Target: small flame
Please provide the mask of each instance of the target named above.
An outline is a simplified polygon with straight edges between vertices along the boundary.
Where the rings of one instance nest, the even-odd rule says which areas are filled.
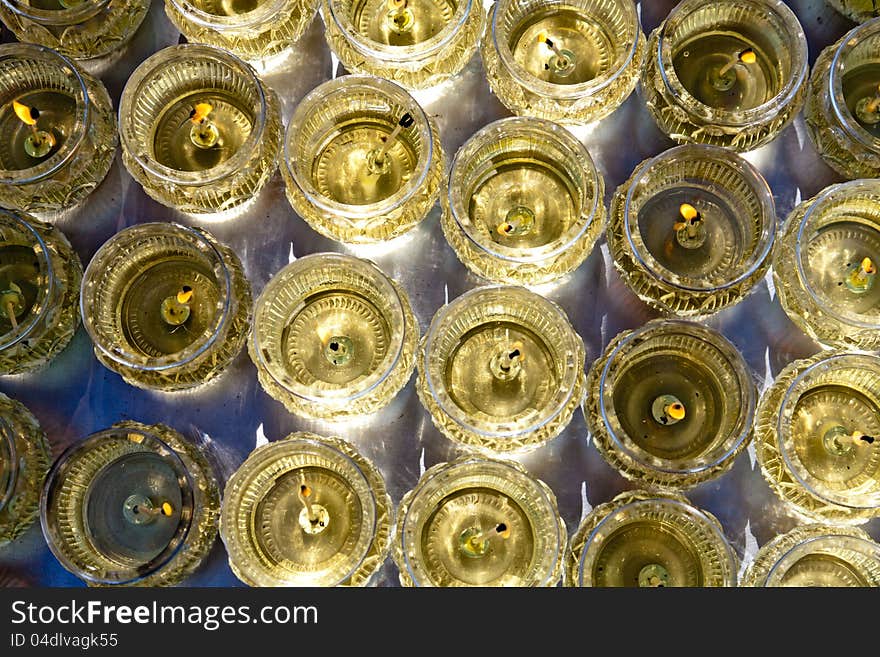
[[[198,124],[208,117],[208,116],[213,109],[212,105],[208,103],[197,103],[195,106],[190,115],[190,119],[194,124]]]
[[[303,497],[307,498],[311,496],[312,492],[311,488],[307,485],[303,484],[305,485],[302,485],[300,490]]]
[[[691,204],[685,203],[681,205],[679,210],[682,217],[688,222],[692,221],[699,216],[698,211]]]
[[[496,526],[496,532],[500,537],[504,539],[508,539],[511,535],[511,531],[509,527],[505,523],[501,523]]]
[[[34,110],[28,106],[13,99],[12,105],[16,115],[24,124],[31,126],[35,125],[38,122],[34,116]]]
[[[548,39],[548,36],[546,32],[540,32],[537,37],[539,42],[542,43],[546,43]]]
[[[186,285],[177,295],[177,299],[178,303],[183,304],[187,304],[193,296],[193,290]]]
[[[161,507],[162,512],[165,516],[169,517],[173,514],[173,509],[172,505],[168,502],[164,502]]]
[[[680,403],[674,403],[669,405],[666,409],[666,413],[673,419],[678,421],[683,420],[686,414],[684,405]]]
[[[754,50],[749,48],[739,53],[739,60],[745,64],[749,64],[750,65],[756,63],[757,58]]]
[[[871,275],[876,274],[876,267],[872,260],[868,257],[865,257],[861,263],[861,268],[866,274]]]

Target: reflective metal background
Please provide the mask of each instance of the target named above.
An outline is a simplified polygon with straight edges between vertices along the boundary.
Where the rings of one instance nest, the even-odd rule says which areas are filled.
[[[81,328],[70,347],[47,369],[35,375],[2,378],[0,390],[26,404],[38,418],[58,453],[63,447],[123,419],[167,423],[194,439],[211,442],[228,475],[260,441],[278,439],[297,429],[339,435],[353,442],[382,469],[395,504],[415,484],[422,469],[454,456],[454,448],[433,426],[414,393],[414,378],[390,406],[368,421],[340,424],[303,420],[293,416],[259,388],[254,367],[244,351],[217,382],[193,393],[162,394],[135,389],[99,365]],[[342,251],[372,259],[407,288],[423,333],[435,311],[444,303],[481,283],[459,263],[439,228],[439,205],[413,233],[385,246],[348,248],[317,235],[289,208],[278,173],[244,216],[203,225],[238,252],[257,295],[271,276],[292,258],[319,251]],[[604,240],[573,276],[539,290],[562,305],[588,346],[588,366],[618,331],[638,326],[656,315],[626,288],[612,269]],[[605,464],[591,444],[580,411],[564,433],[545,447],[520,459],[533,474],[545,480],[556,493],[564,520],[572,533],[586,510],[632,486]],[[758,470],[751,449],[740,456],[732,472],[689,493],[690,500],[716,514],[741,557],[797,523],[770,492]],[[810,355],[819,349],[786,318],[770,286],[763,282],[746,301],[707,322],[722,331],[742,351],[761,389],[792,359]],[[106,180],[83,206],[56,219],[86,264],[102,243],[123,227],[149,221],[200,222],[152,202],[128,175],[118,156]],[[606,178],[607,200],[639,162],[674,145],[654,125],[637,93],[609,118],[577,132]],[[764,173],[773,190],[780,220],[800,201],[840,179],[820,161],[799,118],[775,142],[746,156]],[[416,94],[438,121],[448,156],[481,126],[509,114],[489,92],[478,54],[460,76],[438,89]],[[321,19],[317,17],[301,43],[264,78],[282,98],[285,121],[303,94],[333,76],[334,62],[324,41]],[[38,524],[0,552],[0,567],[37,586],[83,585],[60,566],[46,547]],[[146,21],[120,59],[97,70],[116,102],[133,68],[154,51],[178,42],[180,36],[164,16],[161,0],[155,0]],[[799,17],[809,38],[811,63],[821,50],[852,27],[820,0],[787,0]],[[219,539],[205,566],[186,585],[237,585]],[[672,0],[641,0],[641,18],[646,34],[656,27],[676,3]],[[397,586],[397,570],[389,558],[378,578],[379,586]],[[866,526],[875,539],[880,539],[880,520]]]

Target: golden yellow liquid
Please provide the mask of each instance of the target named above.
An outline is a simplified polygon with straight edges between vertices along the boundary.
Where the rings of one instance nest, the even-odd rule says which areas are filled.
[[[453,19],[458,4],[453,0],[407,0],[399,6],[390,0],[365,0],[353,6],[352,21],[356,30],[363,36],[375,42],[395,46],[408,46],[426,41],[441,31]]]

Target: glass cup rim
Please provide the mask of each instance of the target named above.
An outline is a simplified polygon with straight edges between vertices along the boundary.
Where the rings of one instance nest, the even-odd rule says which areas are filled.
[[[186,20],[200,26],[217,30],[236,31],[254,27],[272,20],[282,11],[285,5],[292,4],[290,0],[271,0],[260,5],[250,11],[239,14],[228,15],[214,14],[199,8],[190,0],[168,0],[174,8],[184,16]]]
[[[870,134],[853,116],[848,109],[843,91],[843,84],[842,75],[846,57],[859,45],[870,39],[880,40],[880,18],[875,18],[856,26],[840,39],[839,44],[835,49],[829,69],[829,101],[833,111],[841,125],[850,135],[867,148],[876,152],[880,152],[880,139]]]
[[[149,222],[126,227],[110,237],[96,252],[86,268],[82,278],[82,292],[80,296],[80,312],[83,319],[83,324],[93,343],[103,355],[120,365],[140,371],[159,372],[185,366],[201,356],[216,343],[231,317],[232,277],[225,258],[211,235],[202,229],[188,227],[174,222]],[[217,282],[222,285],[221,294],[222,306],[212,325],[209,338],[200,343],[196,341],[179,352],[161,357],[147,357],[127,349],[106,344],[103,336],[87,318],[93,303],[87,299],[86,288],[94,283],[106,265],[104,261],[121,242],[136,242],[158,231],[164,233],[172,233],[194,244],[213,261],[215,268],[220,267],[223,277]]]
[[[192,43],[183,43],[164,48],[151,55],[138,65],[127,80],[120,97],[118,115],[120,139],[124,149],[144,170],[156,177],[175,185],[194,185],[203,186],[237,174],[247,164],[262,141],[267,121],[268,107],[267,93],[261,80],[253,68],[246,62],[230,52],[211,45]],[[180,60],[190,60],[194,58],[213,60],[243,76],[253,92],[254,120],[252,130],[239,149],[228,159],[218,165],[202,171],[182,171],[164,165],[148,154],[141,154],[134,136],[134,111],[137,101],[136,96],[143,85]]]
[[[7,421],[5,417],[0,416],[0,442],[6,446],[8,458],[9,478],[5,489],[0,489],[0,511],[4,510],[12,498],[16,489],[19,477],[19,465],[18,452],[13,433],[13,429]]]
[[[458,425],[468,431],[482,436],[508,438],[530,433],[546,425],[559,416],[577,390],[579,374],[584,364],[576,362],[571,366],[564,366],[564,377],[552,406],[542,410],[541,415],[532,425],[516,431],[502,430],[491,427],[477,427],[451,399],[444,381],[435,379],[430,361],[434,343],[443,324],[470,303],[475,303],[483,297],[492,298],[502,294],[506,299],[519,298],[534,308],[540,307],[545,318],[552,318],[553,323],[563,332],[575,352],[579,338],[564,310],[556,303],[521,286],[493,284],[478,287],[468,291],[438,309],[425,336],[419,367],[423,370],[425,381],[432,397],[443,412]],[[491,320],[483,320],[478,326],[488,324]],[[495,421],[493,425],[504,424]]]
[[[466,0],[456,3],[456,10],[452,20],[433,36],[421,42],[404,46],[394,46],[369,39],[360,34],[353,24],[349,16],[338,7],[338,0],[324,0],[325,9],[338,30],[342,33],[345,39],[353,48],[364,56],[385,61],[390,63],[405,64],[413,61],[420,62],[427,60],[436,55],[456,38],[472,11],[482,11],[482,6],[478,4],[474,7],[474,0]]]
[[[599,193],[600,175],[586,147],[567,130],[552,121],[531,117],[506,117],[488,124],[475,133],[459,148],[451,163],[447,186],[450,213],[460,231],[477,249],[502,260],[519,263],[533,263],[556,257],[566,251],[584,235],[596,219],[602,200]],[[577,221],[562,235],[550,243],[537,247],[511,247],[480,238],[480,234],[474,231],[472,222],[462,223],[468,216],[459,178],[460,172],[471,160],[482,141],[489,140],[509,130],[518,135],[539,134],[543,137],[551,136],[558,146],[583,163],[580,171],[585,178],[579,190],[587,201],[587,186],[592,184],[593,194],[591,207],[582,208]]]
[[[797,230],[794,248],[798,278],[812,301],[830,316],[844,324],[867,329],[880,329],[880,319],[874,322],[858,319],[855,314],[843,314],[826,301],[816,290],[811,283],[807,274],[808,249],[804,248],[808,243],[809,238],[806,234],[808,224],[826,205],[842,195],[852,194],[861,192],[876,194],[880,199],[880,181],[873,179],[862,179],[849,181],[832,185],[821,191],[810,203],[799,223]],[[875,227],[880,231],[880,224]]]
[[[672,47],[669,43],[667,32],[676,21],[684,21],[690,12],[706,5],[706,0],[683,0],[675,6],[657,29],[658,38],[656,51],[648,56],[656,58],[657,69],[665,87],[673,97],[678,99],[687,112],[703,120],[730,127],[747,126],[756,122],[786,106],[806,83],[809,71],[807,40],[803,28],[794,12],[781,0],[739,0],[746,3],[758,6],[767,11],[768,18],[775,13],[789,36],[794,33],[795,48],[790,51],[792,58],[792,69],[790,75],[776,95],[759,105],[749,109],[732,111],[712,107],[701,102],[686,89],[679,79],[672,63]],[[663,63],[668,61],[668,67]]]
[[[288,277],[305,269],[330,261],[342,268],[355,269],[376,284],[383,297],[390,299],[396,322],[388,322],[398,327],[392,329],[390,343],[396,347],[389,350],[379,367],[367,377],[353,390],[346,389],[325,391],[330,394],[313,394],[300,384],[291,380],[286,381],[278,376],[277,368],[269,365],[264,358],[258,330],[253,329],[251,333],[252,346],[261,367],[284,390],[298,398],[314,403],[357,400],[371,393],[388,378],[400,361],[406,340],[405,314],[403,302],[391,278],[372,261],[345,254],[333,252],[318,252],[301,257],[287,264],[270,279],[257,299],[254,308],[254,328],[258,323],[262,315]]]
[[[506,10],[508,5],[513,4],[517,0],[499,0],[493,5],[490,26],[492,42],[501,63],[519,85],[539,95],[567,99],[579,98],[598,94],[622,76],[636,56],[643,35],[638,12],[632,0],[616,0],[628,17],[628,27],[632,29],[632,44],[623,57],[615,60],[615,66],[603,75],[577,84],[569,85],[562,85],[548,82],[531,75],[515,60],[509,44],[505,39],[499,39],[498,17],[500,11]],[[563,0],[547,0],[546,5],[564,4]]]
[[[620,341],[607,357],[599,378],[599,409],[605,429],[615,446],[630,458],[653,471],[675,475],[695,474],[708,471],[722,463],[739,450],[751,433],[756,410],[756,390],[745,362],[735,346],[721,333],[700,323],[686,320],[661,318],[653,320],[633,330]],[[689,467],[674,467],[666,464],[673,460],[653,456],[640,448],[625,436],[619,436],[615,430],[617,413],[608,402],[610,369],[619,357],[626,358],[625,350],[637,339],[646,341],[662,335],[683,335],[700,340],[708,344],[726,358],[731,369],[739,380],[742,397],[741,406],[745,413],[741,414],[732,433],[738,432],[736,439],[724,452],[705,464]]]
[[[859,504],[835,494],[830,495],[817,489],[807,480],[813,477],[805,469],[797,455],[790,453],[786,446],[787,439],[791,433],[785,411],[787,407],[793,408],[802,395],[798,388],[802,386],[812,374],[838,367],[848,369],[871,369],[880,370],[880,356],[864,352],[844,352],[836,351],[822,356],[816,361],[810,364],[794,378],[784,391],[776,423],[776,443],[784,462],[785,468],[806,491],[825,502],[840,507],[858,510],[867,510],[880,508],[880,490],[873,492],[874,503]]]
[[[67,25],[83,22],[93,17],[110,4],[111,0],[89,0],[73,7],[56,10],[33,7],[20,0],[0,0],[4,6],[14,13],[26,18],[31,19],[39,24],[56,26]]]
[[[34,183],[50,177],[61,170],[68,164],[87,137],[91,112],[91,101],[86,83],[80,70],[73,60],[50,48],[41,45],[16,42],[12,43],[0,44],[0,62],[31,59],[45,66],[52,66],[71,76],[74,81],[74,90],[72,97],[76,105],[74,127],[70,135],[64,142],[57,152],[35,166],[19,170],[0,170],[0,184],[23,185]]]
[[[669,149],[647,160],[638,166],[632,175],[625,194],[623,228],[630,252],[640,267],[654,278],[666,284],[697,293],[710,293],[734,287],[750,277],[768,260],[775,240],[776,215],[772,192],[766,180],[756,167],[740,156],[725,148],[704,144],[684,144]],[[710,159],[729,168],[745,181],[762,208],[763,231],[758,249],[754,251],[746,269],[736,276],[721,284],[707,287],[684,283],[679,275],[664,267],[649,253],[637,244],[633,232],[633,226],[638,227],[638,216],[634,209],[636,194],[644,178],[653,170],[682,155],[688,160]]]
[[[192,527],[193,513],[195,506],[193,478],[179,454],[152,430],[150,426],[145,425],[141,427],[110,427],[91,434],[84,439],[67,447],[55,461],[46,476],[40,500],[40,518],[42,532],[51,551],[66,569],[89,582],[106,585],[125,585],[138,582],[156,573],[171,562],[181,551]],[[67,557],[66,553],[56,545],[53,539],[56,533],[49,517],[49,509],[56,490],[60,485],[71,459],[99,444],[106,439],[121,435],[138,434],[143,438],[137,444],[150,446],[149,452],[159,455],[170,465],[177,475],[183,497],[183,509],[190,507],[189,517],[182,513],[179,525],[168,547],[134,573],[128,573],[124,570],[112,571],[118,575],[126,575],[127,579],[115,579],[111,577],[98,577],[81,568]],[[97,472],[101,471],[109,464],[105,464]]]
[[[427,115],[417,100],[402,87],[390,81],[369,75],[354,74],[338,77],[320,84],[305,96],[297,106],[289,122],[283,144],[283,162],[293,182],[310,204],[325,212],[349,219],[369,218],[387,213],[401,206],[416,194],[429,174],[435,155],[434,135]],[[314,186],[309,175],[302,171],[299,159],[294,156],[295,147],[293,143],[299,135],[307,119],[317,107],[325,103],[328,95],[345,95],[355,88],[362,88],[378,95],[389,96],[399,103],[410,107],[410,112],[416,115],[416,121],[423,144],[414,174],[407,183],[390,196],[373,203],[358,205],[342,203],[323,196]]]
[[[49,312],[49,301],[54,295],[57,284],[53,265],[49,253],[49,248],[40,234],[23,216],[11,210],[0,208],[0,225],[6,220],[15,221],[17,230],[33,240],[34,251],[41,265],[41,272],[45,279],[45,291],[41,290],[40,296],[35,300],[34,305],[39,304],[39,311],[35,313],[29,323],[19,325],[18,329],[11,331],[0,337],[0,352],[13,346],[28,338]]]
[[[880,564],[880,545],[870,539],[843,533],[830,533],[818,536],[813,536],[803,539],[792,546],[773,563],[763,581],[763,587],[772,587],[771,581],[783,578],[790,567],[795,565],[800,558],[813,554],[817,546],[821,549],[827,542],[841,543],[855,552],[872,553],[873,558]],[[863,552],[857,548],[864,548]],[[788,563],[794,559],[794,563]]]

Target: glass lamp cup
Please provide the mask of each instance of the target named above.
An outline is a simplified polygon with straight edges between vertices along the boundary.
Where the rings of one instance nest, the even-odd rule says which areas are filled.
[[[149,195],[162,204],[192,214],[218,213],[236,210],[256,196],[275,171],[282,133],[279,101],[275,92],[267,88],[250,66],[230,53],[212,46],[184,44],[163,49],[151,56],[133,72],[123,91],[120,103],[119,118],[124,165]]]
[[[350,256],[321,252],[297,259],[279,272],[266,286],[256,302],[254,328],[248,347],[262,386],[268,394],[285,405],[291,413],[313,418],[342,419],[376,412],[388,404],[411,377],[418,340],[418,326],[404,289],[370,262]]]
[[[251,291],[238,258],[228,247],[218,242],[206,231],[170,223],[147,223],[121,230],[100,248],[86,269],[83,281],[81,304],[84,325],[95,346],[95,355],[104,366],[121,375],[127,383],[144,388],[171,391],[195,387],[215,378],[230,364],[245,342],[250,323]]]
[[[845,16],[857,22],[863,22],[880,16],[880,8],[874,0],[826,0],[826,3]]]
[[[251,586],[367,586],[384,561],[390,545],[392,505],[380,472],[350,444],[338,438],[325,438],[309,433],[293,433],[285,439],[258,447],[229,480],[225,491],[221,522],[221,535],[227,548],[231,568],[239,579]]]
[[[798,515],[814,521],[837,524],[858,524],[880,516],[880,439],[876,438],[880,432],[880,356],[842,352],[825,352],[789,364],[765,392],[759,404],[755,434],[756,455],[764,477],[773,491]]]
[[[321,7],[326,29],[325,34],[329,45],[346,69],[353,72],[370,74],[393,81],[407,89],[427,88],[442,83],[461,71],[475,53],[485,22],[481,3],[474,0],[323,0]]]
[[[150,5],[149,0],[1,0],[0,5],[0,20],[21,42],[34,43],[51,48],[66,56],[77,59],[89,59],[107,55],[123,47],[131,38],[144,20]]]
[[[737,585],[738,560],[717,519],[709,513],[693,506],[684,497],[674,494],[654,494],[644,491],[626,491],[610,502],[599,505],[588,514],[572,538],[571,549],[567,555],[567,575],[569,584],[576,587],[634,587],[651,588],[674,587],[729,587]]]
[[[445,165],[445,159],[435,123],[405,90],[390,82],[369,76],[343,76],[320,85],[305,97],[296,109],[288,127],[284,147],[284,163],[281,169],[288,199],[293,208],[314,230],[331,239],[351,243],[377,242],[392,239],[411,229],[427,215],[438,198]]]
[[[561,580],[567,535],[565,525],[559,515],[554,494],[545,483],[532,477],[518,463],[467,457],[437,465],[425,471],[414,489],[405,495],[398,510],[393,552],[403,586],[457,587],[478,586],[553,587]]]
[[[443,206],[441,225],[446,238],[462,262],[474,273],[498,283],[539,284],[557,279],[576,269],[588,255],[605,226],[604,181],[584,146],[566,130],[550,121],[532,118],[509,118],[494,122],[483,128],[463,145],[453,160],[446,191],[441,198]]]
[[[28,528],[39,515],[39,501],[43,483],[51,461],[50,448],[45,435],[36,419],[24,405],[0,393],[0,548],[12,541]]]
[[[587,123],[599,120],[612,112],[628,97],[635,87],[644,55],[645,42],[635,4],[630,0],[578,0],[563,3],[558,0],[499,0],[490,11],[490,23],[481,42],[481,52],[489,84],[493,92],[506,107],[516,114],[534,116],[560,122]]]
[[[642,89],[648,108],[661,130],[678,142],[705,143],[741,151],[752,150],[771,141],[794,119],[803,104],[807,89],[808,62],[806,37],[794,13],[782,0],[745,0],[738,2],[712,2],[705,0],[684,0],[673,9],[667,18],[651,35],[642,76]]]
[[[29,212],[55,212],[76,206],[97,187],[107,174],[115,156],[117,133],[110,98],[102,83],[82,71],[73,61],[51,49],[39,45],[11,43],[0,45],[0,177],[0,202],[3,206]]]
[[[79,310],[78,305],[82,268],[79,258],[62,232],[53,226],[26,215],[0,209],[0,374],[15,374],[36,370],[46,365],[68,345],[79,325]]]
[[[701,145],[686,145],[673,148],[639,165],[628,181],[618,188],[612,200],[606,236],[615,266],[624,281],[640,299],[661,311],[681,316],[705,316],[741,301],[766,274],[774,239],[776,218],[772,194],[764,178],[750,163],[726,149]]]

